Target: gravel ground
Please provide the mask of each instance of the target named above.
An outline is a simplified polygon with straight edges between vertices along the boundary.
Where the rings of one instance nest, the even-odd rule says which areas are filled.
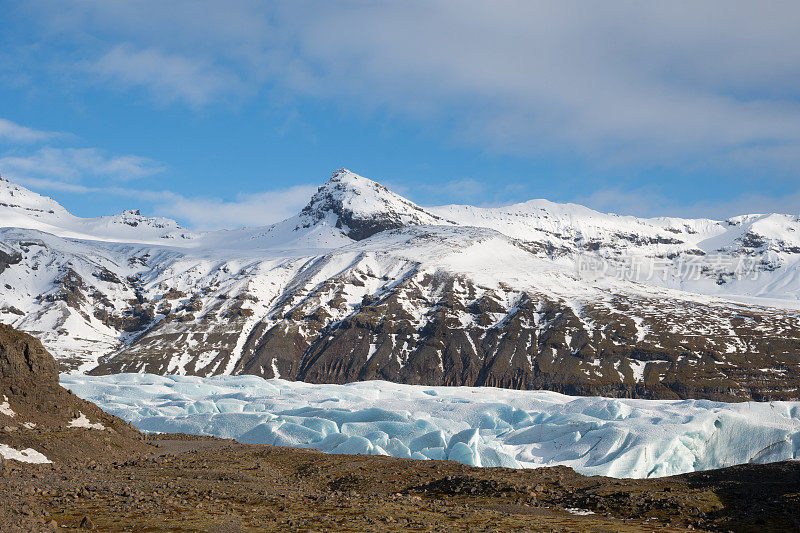
[[[729,531],[800,531],[800,462],[745,466],[654,480],[627,480],[582,476],[565,467],[524,470],[468,467],[454,462],[405,460],[387,457],[328,455],[309,450],[242,444],[227,440],[179,435],[164,435],[146,438],[148,453],[132,453],[130,459],[58,465],[24,465],[6,460],[0,476],[2,531],[89,529],[108,531],[458,531],[680,531],[698,529]]]

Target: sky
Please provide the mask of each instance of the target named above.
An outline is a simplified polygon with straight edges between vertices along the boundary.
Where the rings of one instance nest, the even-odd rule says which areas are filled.
[[[800,213],[800,7],[797,1],[627,2],[447,1],[325,2],[44,1],[0,2],[0,175],[58,200],[78,216],[100,216],[138,207],[146,215],[168,216],[193,229],[265,225],[295,214],[334,170],[343,167],[375,180],[422,205],[460,203],[493,207],[537,198],[580,203],[602,211],[637,215],[723,218],[753,212]]]

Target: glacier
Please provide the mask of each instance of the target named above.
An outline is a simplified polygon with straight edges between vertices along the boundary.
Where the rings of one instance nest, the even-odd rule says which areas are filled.
[[[175,432],[231,438],[242,442],[318,449],[330,453],[386,455],[404,458],[453,460],[473,466],[527,468],[566,465],[583,474],[630,478],[658,477],[752,462],[765,463],[798,458],[800,454],[800,402],[761,402],[727,403],[704,400],[639,400],[593,397],[574,397],[547,391],[527,391],[480,387],[431,387],[375,381],[356,382],[344,385],[318,384],[242,375],[207,377],[141,374],[95,376],[73,374],[61,376],[61,385],[147,432]]]

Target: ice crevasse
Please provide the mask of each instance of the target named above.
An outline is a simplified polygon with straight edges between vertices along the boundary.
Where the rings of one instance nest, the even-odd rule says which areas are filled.
[[[338,385],[316,384],[246,376],[193,377],[121,374],[108,376],[62,375],[62,386],[148,432],[176,432],[232,438],[243,442],[312,448],[332,453],[388,455],[405,458],[454,460],[468,465],[525,468],[559,465],[570,466],[582,474],[638,478],[663,476],[752,462],[765,463],[800,457],[800,402],[751,402],[731,404],[704,400],[663,401],[568,396],[548,391],[523,391],[481,387],[427,387],[375,381]]]

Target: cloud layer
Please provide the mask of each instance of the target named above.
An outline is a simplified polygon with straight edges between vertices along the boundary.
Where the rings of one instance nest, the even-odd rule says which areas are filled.
[[[28,127],[20,125],[4,118],[0,118],[0,143],[6,144],[29,143],[37,143],[49,140],[63,136],[64,134],[57,132],[38,130]]]
[[[37,144],[55,137],[49,132],[41,132],[0,118],[0,133],[6,130],[5,144],[15,148],[0,153],[0,172],[4,177],[38,191],[54,191],[71,194],[122,197],[147,203],[153,213],[177,219],[195,229],[201,230],[250,226],[264,226],[287,218],[297,213],[316,190],[316,186],[302,185],[270,191],[239,195],[232,201],[200,196],[186,196],[170,190],[155,190],[131,186],[128,181],[163,173],[167,170],[166,165],[145,157],[133,155],[111,155],[95,148],[64,148],[48,146],[20,149],[20,145]],[[74,136],[58,134],[59,137],[73,139]]]
[[[0,158],[0,170],[14,176],[51,178],[59,180],[76,181],[89,177],[104,177],[122,181],[153,175],[165,171],[164,165],[147,158],[133,155],[110,156],[95,148],[66,148],[44,147],[35,152],[22,155],[5,155]]]
[[[315,185],[300,185],[289,188],[250,194],[239,194],[235,201],[228,201],[199,197],[189,198],[179,195],[174,195],[156,206],[157,213],[185,221],[194,228],[202,230],[247,226],[254,227],[263,226],[283,220],[298,213],[317,189]]]
[[[112,45],[99,53],[96,46],[84,50],[83,68],[103,81],[125,86],[146,87],[158,101],[182,101],[195,106],[274,88],[360,108],[385,108],[427,121],[448,121],[452,138],[500,152],[523,155],[572,154],[610,165],[771,165],[780,171],[800,169],[800,32],[795,31],[800,8],[797,2],[756,3],[739,1],[679,2],[439,2],[366,3],[294,2],[267,5],[251,2],[176,2],[87,2],[66,7],[43,22],[51,33],[73,37],[89,31]]]
[[[202,59],[192,58],[177,54],[166,54],[156,49],[148,49],[138,50],[127,44],[122,44],[114,47],[96,60],[86,65],[86,70],[123,87],[134,86],[146,88],[157,101],[167,103],[181,100],[193,106],[201,106],[226,95],[240,86],[236,79]]]
[[[800,170],[800,31],[800,3],[780,0],[757,4],[740,0],[653,2],[559,2],[503,0],[491,3],[467,1],[345,2],[298,1],[286,3],[142,0],[138,2],[89,1],[67,4],[41,0],[16,9],[28,13],[43,43],[57,43],[60,51],[18,67],[20,71],[46,67],[71,81],[73,91],[85,85],[139,94],[160,104],[197,110],[246,102],[290,106],[302,99],[333,104],[350,115],[376,112],[410,121],[439,139],[495,154],[575,161],[606,176],[628,175],[628,181],[609,179],[577,191],[572,199],[600,209],[649,215],[669,213],[721,217],[748,211],[796,211]],[[80,176],[111,176],[123,181],[163,172],[164,164],[135,156],[112,155],[96,148],[46,148],[2,153],[0,169],[33,179],[90,187]],[[265,223],[280,207],[258,193],[228,201],[174,195],[161,212],[201,223],[197,213],[214,212],[225,225]],[[724,176],[739,183],[733,200],[675,202],[664,196],[655,180],[642,184],[629,177],[654,169],[694,176],[707,185]],[[498,186],[468,177],[434,186],[443,201],[482,203]],[[46,142],[58,136],[0,119],[0,141],[31,145]],[[296,190],[282,189],[276,194],[294,208]],[[419,192],[425,185],[401,184]],[[12,65],[14,53],[2,57]]]

